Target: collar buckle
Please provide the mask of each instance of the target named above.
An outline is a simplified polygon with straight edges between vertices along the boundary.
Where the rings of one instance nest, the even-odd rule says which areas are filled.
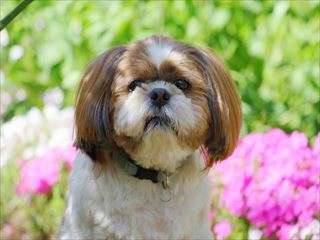
[[[170,183],[169,178],[169,174],[165,172],[159,172],[158,177],[158,181],[162,183],[163,190],[164,189],[170,188],[169,187]]]

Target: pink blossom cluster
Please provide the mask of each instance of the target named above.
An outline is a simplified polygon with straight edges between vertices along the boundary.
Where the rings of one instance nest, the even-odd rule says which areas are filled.
[[[61,169],[64,164],[69,170],[72,166],[73,161],[76,155],[76,150],[71,145],[66,147],[57,147],[50,150],[43,155],[39,157],[29,161],[24,162],[21,167],[20,175],[20,179],[17,186],[16,191],[19,195],[34,194],[46,194],[50,192],[52,188],[59,180],[60,176]]]
[[[230,224],[227,220],[223,220],[218,223],[214,225],[213,230],[213,231],[215,235],[217,240],[224,239],[228,237],[231,234],[232,228]]]
[[[254,226],[261,229],[265,237],[275,237],[278,239],[292,239],[294,234],[318,217],[320,212],[320,134],[319,134],[313,147],[309,147],[307,138],[303,133],[295,132],[289,135],[278,129],[273,129],[266,133],[256,133],[245,136],[239,143],[234,153],[227,159],[218,164],[214,170],[210,173],[213,181],[217,188],[222,185],[220,198],[221,204],[227,208],[231,213],[245,218]]]

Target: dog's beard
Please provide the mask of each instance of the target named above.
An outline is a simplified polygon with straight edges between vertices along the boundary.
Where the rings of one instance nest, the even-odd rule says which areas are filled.
[[[144,131],[148,133],[149,132],[155,129],[166,130],[168,129],[169,130],[173,128],[172,121],[166,116],[159,116],[155,115],[155,116],[148,117],[145,122],[145,124]]]
[[[155,113],[150,114],[150,116],[146,117],[145,122],[144,130],[144,134],[149,134],[153,132],[153,131],[157,131],[172,132],[177,135],[179,134],[177,127],[178,123],[176,119],[173,118],[168,116],[165,112],[169,112],[168,110],[166,111],[158,111]]]

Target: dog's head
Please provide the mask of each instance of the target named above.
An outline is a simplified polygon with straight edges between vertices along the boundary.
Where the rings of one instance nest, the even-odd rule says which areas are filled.
[[[221,63],[211,51],[198,48],[163,37],[154,36],[132,44],[114,48],[103,54],[91,63],[81,81],[77,98],[75,114],[76,139],[75,145],[86,153],[95,161],[101,161],[101,142],[123,148],[134,159],[146,167],[165,168],[176,165],[202,145],[208,150],[209,155],[208,168],[212,165],[214,161],[225,158],[232,153],[238,139],[241,123],[241,110],[238,96],[230,76]]]

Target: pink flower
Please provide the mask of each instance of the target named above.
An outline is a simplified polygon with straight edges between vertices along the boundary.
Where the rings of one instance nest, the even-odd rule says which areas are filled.
[[[277,233],[277,238],[278,236],[279,240],[289,240],[292,234],[294,228],[295,227],[287,224],[283,224],[280,229]]]
[[[58,161],[54,161],[50,155],[49,157],[45,157],[36,159],[28,162],[22,167],[20,174],[20,181],[17,187],[17,193],[21,195],[28,193],[28,192],[38,194],[44,194],[48,193],[53,185],[57,182],[59,178],[60,168],[60,164]]]
[[[218,240],[220,240],[224,239],[229,236],[232,230],[230,223],[226,220],[223,220],[218,223],[214,225],[214,229],[213,230]]]
[[[75,157],[76,152],[73,147],[65,147],[53,149],[48,152],[42,156],[38,158],[29,161],[22,165],[22,168],[20,172],[20,179],[17,185],[16,192],[20,195],[24,195],[28,193],[35,194],[46,194],[50,192],[52,188],[59,180],[61,167],[65,163],[68,167],[72,165],[72,161]]]
[[[0,231],[0,236],[4,238],[2,239],[13,239],[15,234],[15,230],[14,226],[13,226],[9,224],[4,224],[4,227],[3,225]]]
[[[231,214],[245,218],[250,223],[256,227],[261,229],[266,237],[278,237],[282,239],[289,239],[288,233],[288,229],[301,229],[307,225],[320,214],[319,194],[320,190],[320,133],[317,137],[313,148],[309,147],[307,138],[304,134],[296,131],[289,135],[278,129],[273,129],[264,134],[260,133],[250,134],[240,140],[236,149],[230,157],[216,166],[210,173],[210,177],[216,187],[222,186],[219,191],[215,190],[217,193],[221,192],[219,197],[221,205],[227,208]]]

